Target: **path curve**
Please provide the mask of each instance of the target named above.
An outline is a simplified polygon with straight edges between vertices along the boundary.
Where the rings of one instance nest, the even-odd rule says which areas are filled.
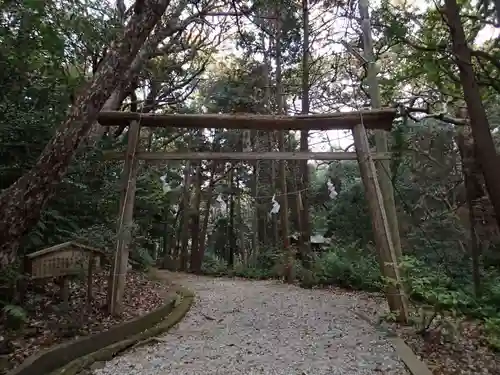
[[[360,303],[352,294],[318,290],[307,290],[273,281],[250,281],[227,279],[216,279],[182,274],[176,282],[195,291],[197,295],[196,302],[182,322],[168,333],[160,338],[157,344],[136,349],[114,359],[100,369],[94,371],[94,375],[115,375],[119,374],[138,375],[245,375],[255,374],[278,375],[382,375],[408,375],[403,364],[397,357],[391,344],[367,322],[357,317],[350,310]]]

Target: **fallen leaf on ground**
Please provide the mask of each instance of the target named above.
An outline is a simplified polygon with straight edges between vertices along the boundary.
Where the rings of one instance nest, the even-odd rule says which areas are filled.
[[[145,314],[161,306],[169,289],[169,285],[164,282],[150,280],[143,273],[131,270],[127,273],[125,291],[123,302],[124,310],[119,317],[109,316],[106,311],[107,287],[110,270],[106,269],[95,273],[92,287],[93,299],[90,306],[87,305],[87,283],[76,280],[70,282],[70,294],[68,310],[64,312],[59,305],[59,288],[53,282],[39,283],[28,291],[24,308],[29,316],[21,329],[14,331],[5,329],[5,321],[0,321],[0,329],[3,333],[0,342],[0,375],[22,363],[27,357],[60,343],[84,336],[107,330],[113,326]]]

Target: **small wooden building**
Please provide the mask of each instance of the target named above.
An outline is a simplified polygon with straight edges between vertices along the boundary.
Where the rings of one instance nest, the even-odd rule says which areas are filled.
[[[94,269],[99,267],[103,261],[105,253],[101,250],[74,242],[66,242],[25,255],[27,259],[25,271],[34,279],[43,278],[50,278],[79,275],[83,271],[88,270],[89,266]]]
[[[106,255],[102,250],[70,241],[28,254],[25,258],[24,271],[34,279],[47,279],[54,278],[58,279],[61,289],[61,297],[64,303],[67,303],[69,296],[69,287],[68,282],[71,277],[75,277],[81,275],[86,275],[88,284],[87,296],[89,304],[92,298],[92,279],[93,271],[102,265]]]
[[[327,250],[328,248],[331,244],[331,239],[327,238],[320,234],[314,234],[310,236],[310,243],[312,251],[319,252]],[[300,235],[299,233],[293,233],[290,237],[290,242],[292,245],[296,245],[299,243],[299,239]]]

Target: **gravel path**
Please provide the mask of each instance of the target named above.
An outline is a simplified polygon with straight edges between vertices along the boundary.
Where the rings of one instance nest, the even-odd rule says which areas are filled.
[[[119,374],[136,375],[208,375],[212,374],[229,375],[263,374],[270,375],[369,375],[373,374],[400,375],[408,374],[389,342],[365,321],[358,318],[350,310],[359,306],[360,302],[351,294],[330,291],[306,290],[272,281],[251,281],[218,279],[190,276],[183,276],[179,283],[196,291],[197,299],[193,307],[182,322],[159,340],[157,344],[128,352],[107,363],[103,368],[94,371],[94,375],[115,375]]]

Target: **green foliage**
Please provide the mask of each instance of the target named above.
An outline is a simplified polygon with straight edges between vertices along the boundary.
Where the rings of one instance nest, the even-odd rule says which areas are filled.
[[[240,112],[249,113],[260,113],[265,112],[264,94],[266,89],[266,78],[264,69],[262,63],[252,59],[243,59],[235,57],[224,63],[219,63],[215,72],[208,72],[212,79],[200,87],[200,99],[209,112],[214,113],[236,113]]]
[[[401,264],[403,281],[411,300],[416,307],[417,315],[413,318],[420,333],[424,334],[431,329],[439,329],[448,335],[448,339],[459,334],[457,324],[460,320],[459,316],[472,316],[484,320],[484,327],[487,341],[493,348],[500,349],[500,319],[499,286],[500,276],[497,270],[483,280],[482,294],[478,297],[472,293],[469,279],[461,284],[447,274],[445,270],[438,271],[430,269],[424,262],[412,257],[406,257]]]
[[[219,258],[212,253],[207,252],[204,257],[202,265],[202,272],[207,275],[218,276],[228,275],[228,270],[227,265],[224,261]]]
[[[143,271],[147,271],[151,267],[154,265],[155,261],[151,255],[149,250],[147,248],[139,247],[133,250],[130,254],[130,259],[133,266],[138,269]]]
[[[379,290],[380,286],[380,272],[376,260],[368,250],[363,250],[354,243],[353,244],[344,246],[338,246],[318,256],[313,265],[311,274],[300,273],[301,285],[308,287],[334,285],[351,289]]]
[[[477,306],[476,306],[479,310],[480,315],[485,316],[500,316],[500,273],[497,267],[492,267],[483,274],[481,295],[479,296]]]
[[[341,242],[350,243],[358,240],[360,244],[368,244],[372,238],[370,218],[368,212],[367,204],[365,200],[364,189],[362,183],[357,183],[340,192],[328,213],[327,232],[326,236],[336,235],[338,232],[343,234],[336,239]]]
[[[78,231],[74,237],[76,241],[106,251],[109,255],[111,260],[114,251],[116,248],[116,232],[107,226],[102,224],[100,225],[95,225]],[[151,254],[151,249],[147,248],[152,244],[149,244],[147,238],[141,235],[141,231],[138,225],[134,225],[132,228],[132,240],[130,248],[129,258],[134,268],[137,268],[141,270],[146,270],[152,266],[155,262]]]
[[[220,276],[241,277],[251,279],[264,279],[279,278],[282,274],[281,270],[283,265],[282,259],[282,255],[274,249],[264,249],[258,256],[255,265],[246,266],[241,262],[236,263],[233,269],[229,269],[225,261],[222,257],[210,252],[206,253],[203,261],[202,270],[204,274],[215,276]]]
[[[495,317],[491,318],[485,318],[485,327],[486,339],[489,345],[496,350],[500,352],[500,317]]]
[[[271,279],[279,277],[274,267],[272,268],[260,267],[254,266],[246,267],[240,263],[234,267],[234,268],[229,274],[233,276],[245,278],[258,280],[267,279]]]
[[[41,3],[37,1],[5,2],[0,6],[0,64],[2,68],[0,75],[2,90],[0,100],[0,190],[7,188],[33,166],[42,150],[66,115],[75,89],[85,80],[93,58],[98,57],[115,32],[115,25],[108,6],[91,0],[52,0]],[[99,155],[91,152],[84,156],[78,156],[60,185],[56,189],[56,194],[42,214],[42,218],[23,241],[20,252],[28,253],[42,247],[75,238],[75,232],[95,224],[96,220],[106,223],[109,217],[100,210],[104,194],[96,194],[111,175],[106,175]],[[100,160],[101,166],[96,165],[95,160]]]
[[[5,2],[0,5],[0,66],[0,83],[3,88],[0,99],[0,190],[6,189],[31,168],[59,125],[65,118],[75,92],[87,79],[121,25],[109,4],[90,0],[49,0],[41,3],[37,1]],[[122,166],[121,162],[103,162],[101,151],[93,148],[82,148],[71,164],[63,180],[55,189],[55,193],[34,228],[23,239],[19,253],[27,253],[68,240],[75,240],[111,252],[116,248],[116,218],[120,196],[119,181]],[[135,267],[146,268],[153,264],[154,245],[149,236],[158,228],[152,222],[156,215],[161,216],[170,209],[170,197],[164,194],[157,173],[141,173],[138,183],[136,199],[136,225],[130,258]],[[122,138],[114,140],[106,139],[100,146],[118,148],[123,147]],[[0,285],[13,285],[5,280],[8,271],[2,270]],[[164,141],[158,136],[158,142]]]
[[[11,304],[15,299],[15,292],[19,281],[21,281],[24,276],[20,272],[20,265],[19,261],[4,267],[0,271],[0,306],[5,306]]]
[[[279,249],[271,247],[267,247],[262,249],[260,253],[258,254],[256,263],[260,269],[271,271],[281,260],[281,255]]]
[[[474,297],[470,287],[470,279],[463,279],[460,284],[453,276],[448,275],[445,268],[435,268],[428,265],[425,260],[420,260],[413,256],[405,256],[400,265],[402,279],[415,311],[410,318],[419,333],[424,335],[431,330],[439,330],[443,338],[449,341],[455,340],[459,332],[460,317],[466,315],[484,319],[487,342],[494,348],[500,348],[500,321],[498,317],[500,313],[500,274],[496,271],[491,270],[489,276],[484,278],[481,297]],[[350,289],[359,289],[369,291],[380,291],[388,281],[381,278],[379,265],[373,249],[353,244],[346,246],[337,246],[315,257],[312,267],[306,270],[297,262],[293,262],[295,277],[301,286],[306,288],[323,287],[332,285]],[[215,276],[236,276],[252,279],[279,278],[283,276],[284,262],[283,253],[274,248],[263,252],[255,266],[245,267],[242,263],[238,263],[233,270],[229,270],[225,263],[212,256],[207,256],[204,263],[204,272]]]
[[[19,280],[21,275],[19,273],[19,263],[14,263],[7,266],[3,267],[0,273],[0,285],[15,285],[15,283]]]
[[[381,285],[379,268],[375,257],[366,250],[362,250],[355,244],[343,247],[337,247],[315,257],[310,270],[304,269],[299,261],[292,261],[295,276],[301,286],[308,288],[334,285],[351,289],[379,290]],[[284,277],[285,257],[284,251],[271,248],[262,251],[259,255],[254,265],[245,266],[241,261],[231,270],[227,268],[226,264],[213,255],[207,253],[203,265],[203,273],[219,276],[235,276],[253,279],[267,279]]]
[[[455,128],[437,120],[414,121],[408,116],[393,129],[390,139],[392,180],[398,209],[404,253],[409,255],[401,265],[405,283],[413,303],[428,310],[419,323],[423,330],[439,315],[466,314],[485,319],[490,344],[499,346],[500,281],[498,251],[494,240],[490,250],[484,249],[481,260],[481,295],[472,293],[467,231],[459,215],[462,174],[455,141]],[[68,112],[75,90],[85,82],[121,25],[109,4],[92,0],[0,1],[0,154],[0,191],[9,187],[32,166]],[[435,6],[419,11],[383,0],[372,12],[377,57],[381,64],[380,82],[384,104],[402,100],[419,107],[423,102],[433,113],[447,110],[442,103],[462,100],[457,70],[450,53],[449,29]],[[345,161],[310,169],[311,183],[306,193],[311,207],[313,232],[333,237],[333,248],[315,256],[312,268],[305,270],[297,260],[293,262],[294,275],[303,287],[334,285],[354,289],[379,290],[387,280],[381,280],[379,266],[372,245],[373,235],[364,192],[356,162]],[[145,86],[145,92],[159,94],[150,98],[158,112],[269,113],[275,105],[274,67],[267,73],[260,57],[276,58],[273,43],[276,23],[257,16],[259,27],[240,30],[236,41],[243,55],[218,61],[201,81],[187,85],[197,94],[185,101],[188,94],[168,91],[165,86],[173,87],[188,74],[185,53],[155,53],[140,75],[140,86]],[[119,206],[121,162],[103,162],[100,150],[81,149],[37,224],[20,245],[23,254],[66,240],[76,240],[112,253],[116,245],[116,214]],[[153,264],[158,251],[174,248],[178,239],[173,237],[183,219],[180,202],[185,163],[172,161],[165,165],[142,164],[138,179],[130,259],[136,268],[146,269]],[[287,263],[284,252],[263,237],[259,254],[245,265],[241,259],[249,238],[254,200],[240,200],[241,215],[209,217],[207,249],[201,270],[206,274],[246,277],[256,279],[282,277]],[[310,85],[311,113],[348,107],[359,108],[364,99],[352,94],[352,88],[362,86],[349,54],[323,52],[336,39],[328,33],[328,21],[316,29],[311,16],[311,64]],[[272,13],[278,5],[282,10],[282,71],[287,103],[300,96],[302,43],[301,16],[295,2],[288,0],[265,2],[261,0],[248,3],[255,15]],[[464,24],[470,46],[487,54],[487,59],[475,56],[474,65],[493,129],[500,126],[498,66],[500,51],[493,38],[479,47],[474,42],[480,29],[470,0],[462,2]],[[151,151],[233,151],[240,148],[241,131],[209,133],[193,130],[177,135],[177,130],[165,129],[153,132],[147,142]],[[221,162],[215,168],[203,161],[203,194],[209,178],[215,177],[215,194],[245,196],[258,184],[258,196],[274,195],[270,161],[260,161],[259,180],[246,162],[233,171],[237,187],[227,183],[227,171],[236,165]],[[100,145],[104,149],[125,150],[128,133],[115,137],[109,133]],[[0,273],[0,287],[15,285],[20,278],[17,265]],[[9,295],[3,298],[4,313],[23,318]],[[256,132],[262,150],[276,148],[267,136]],[[357,51],[357,34],[349,32],[341,39]],[[334,2],[310,3],[333,15]],[[331,200],[325,183],[331,178],[339,195]],[[225,260],[231,250],[236,254],[236,265],[229,270]],[[297,182],[293,164],[287,164],[290,187]],[[171,190],[165,193],[159,176],[165,176]],[[269,198],[255,202],[266,213]],[[297,140],[291,136],[287,148],[297,150]],[[122,109],[128,110],[136,103],[128,97]],[[195,49],[189,36],[186,49],[192,54]],[[267,220],[263,233],[271,233],[271,220]],[[216,48],[212,45],[206,48],[208,56]],[[291,212],[295,203],[293,195],[290,201]],[[492,23],[490,13],[483,21]]]
[[[429,273],[429,268],[425,266],[425,263],[413,257],[405,257],[400,264],[403,277],[404,285],[407,287],[410,298],[430,305],[438,312],[449,311],[464,311],[466,307],[471,305],[471,298],[469,296],[454,285],[452,278],[443,271],[435,270]]]
[[[4,316],[5,322],[6,327],[10,329],[18,329],[22,327],[24,323],[26,323],[28,318],[27,313],[23,308],[17,305],[12,305],[8,304],[3,307],[2,312]]]

